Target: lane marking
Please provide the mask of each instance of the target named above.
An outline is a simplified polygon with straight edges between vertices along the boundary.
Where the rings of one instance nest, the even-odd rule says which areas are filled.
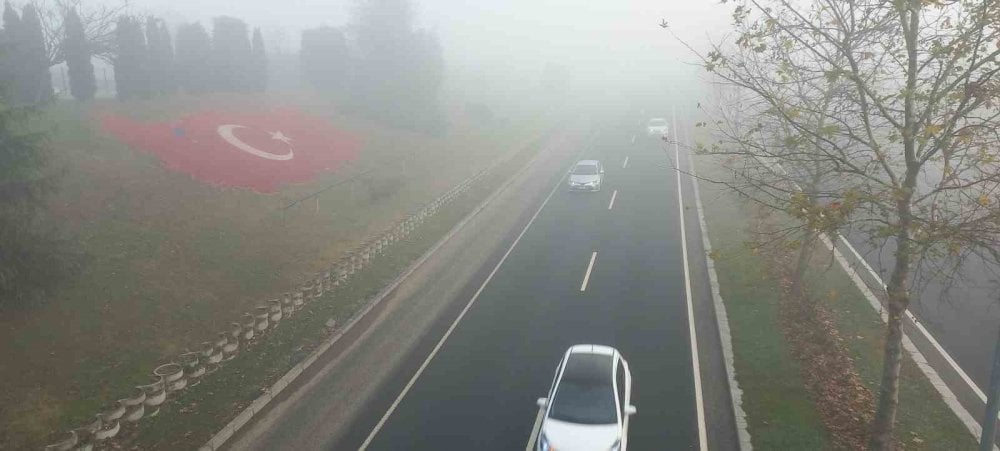
[[[636,140],[636,136],[634,133],[631,138],[631,144],[634,144]]]
[[[739,439],[739,449],[743,451],[749,451],[753,449],[752,442],[747,423],[746,415],[743,405],[742,391],[736,378],[736,374],[732,341],[732,335],[726,307],[722,297],[714,260],[710,256],[713,250],[708,234],[708,229],[701,200],[696,168],[688,151],[690,173],[693,179],[692,183],[693,191],[698,217],[703,249],[715,311],[715,318],[720,338],[730,394],[731,405]],[[690,144],[688,134],[685,130],[683,140],[686,146]],[[682,136],[678,130],[678,137]]]
[[[373,429],[359,448],[359,451],[365,450],[370,444],[423,372],[470,309],[509,256],[548,203],[562,185],[565,176],[561,176],[557,181],[547,196],[481,285],[441,338],[421,365]],[[589,144],[581,149],[574,158],[574,163],[584,151],[590,148]]]
[[[627,166],[629,161],[629,156],[626,156],[622,166],[623,169],[628,167]]]
[[[525,451],[533,451],[535,442],[537,439],[538,434],[540,430],[540,426],[544,415],[545,409],[544,407],[539,407],[533,427],[526,446]]]
[[[610,210],[613,208],[616,198],[618,190],[614,190],[610,200],[610,202],[608,206],[608,210]]]
[[[684,215],[683,196],[680,167],[679,146],[675,139],[674,143],[675,153],[675,163],[677,175],[677,193],[678,201],[683,263],[685,284],[687,315],[688,320],[694,382],[699,442],[699,450],[708,451],[707,436],[700,370],[700,364],[692,301],[690,274]],[[676,131],[676,118],[673,105],[671,111],[673,127]]]
[[[594,251],[591,256],[586,272],[581,285],[580,290],[582,292],[586,290],[593,267],[596,259],[597,253],[598,252]]]

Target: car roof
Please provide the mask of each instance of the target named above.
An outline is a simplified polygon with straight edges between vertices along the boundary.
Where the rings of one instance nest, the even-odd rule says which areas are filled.
[[[567,354],[582,353],[613,355],[619,352],[614,348],[606,345],[588,344],[579,344],[572,346],[567,350]]]
[[[652,118],[648,121],[652,122],[655,121],[661,121],[666,122],[666,120],[665,118],[655,117],[656,118]]]
[[[597,165],[599,164],[599,160],[581,160],[577,162],[577,165]]]

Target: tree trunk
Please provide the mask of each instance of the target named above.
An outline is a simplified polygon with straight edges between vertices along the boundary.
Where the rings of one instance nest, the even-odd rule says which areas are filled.
[[[805,302],[807,298],[806,293],[804,279],[810,261],[817,236],[815,231],[811,227],[807,226],[803,232],[803,236],[801,245],[797,259],[796,265],[792,280],[792,294],[797,298],[796,302]]]

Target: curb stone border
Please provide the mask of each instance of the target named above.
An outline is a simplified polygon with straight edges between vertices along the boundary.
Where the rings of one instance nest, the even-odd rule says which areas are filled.
[[[714,261],[711,256],[713,251],[708,235],[708,229],[700,196],[697,174],[691,153],[688,154],[692,179],[694,197],[701,231],[703,250],[706,262],[715,312],[715,317],[721,341],[724,361],[729,385],[733,413],[737,429],[740,451],[753,451],[752,439],[748,429],[746,414],[742,406],[742,391],[736,378],[731,330],[729,324],[727,311],[722,298]]]
[[[291,369],[239,414],[203,445],[199,447],[199,451],[213,451],[221,449],[225,444],[257,414],[263,412],[273,399],[291,384],[323,354],[335,343],[387,297],[440,248],[477,216],[501,194],[507,190],[526,170],[532,167],[541,156],[547,153],[551,146],[546,146],[496,190],[454,226],[446,234],[373,298],[369,301],[367,306],[352,316],[344,327],[340,328],[327,340],[317,348],[305,359]]]

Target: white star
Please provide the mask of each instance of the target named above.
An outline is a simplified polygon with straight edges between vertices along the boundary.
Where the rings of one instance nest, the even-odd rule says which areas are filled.
[[[279,131],[275,132],[269,132],[269,135],[270,133],[272,139],[281,141],[285,143],[290,143],[291,139],[291,138],[285,135],[282,132]]]

